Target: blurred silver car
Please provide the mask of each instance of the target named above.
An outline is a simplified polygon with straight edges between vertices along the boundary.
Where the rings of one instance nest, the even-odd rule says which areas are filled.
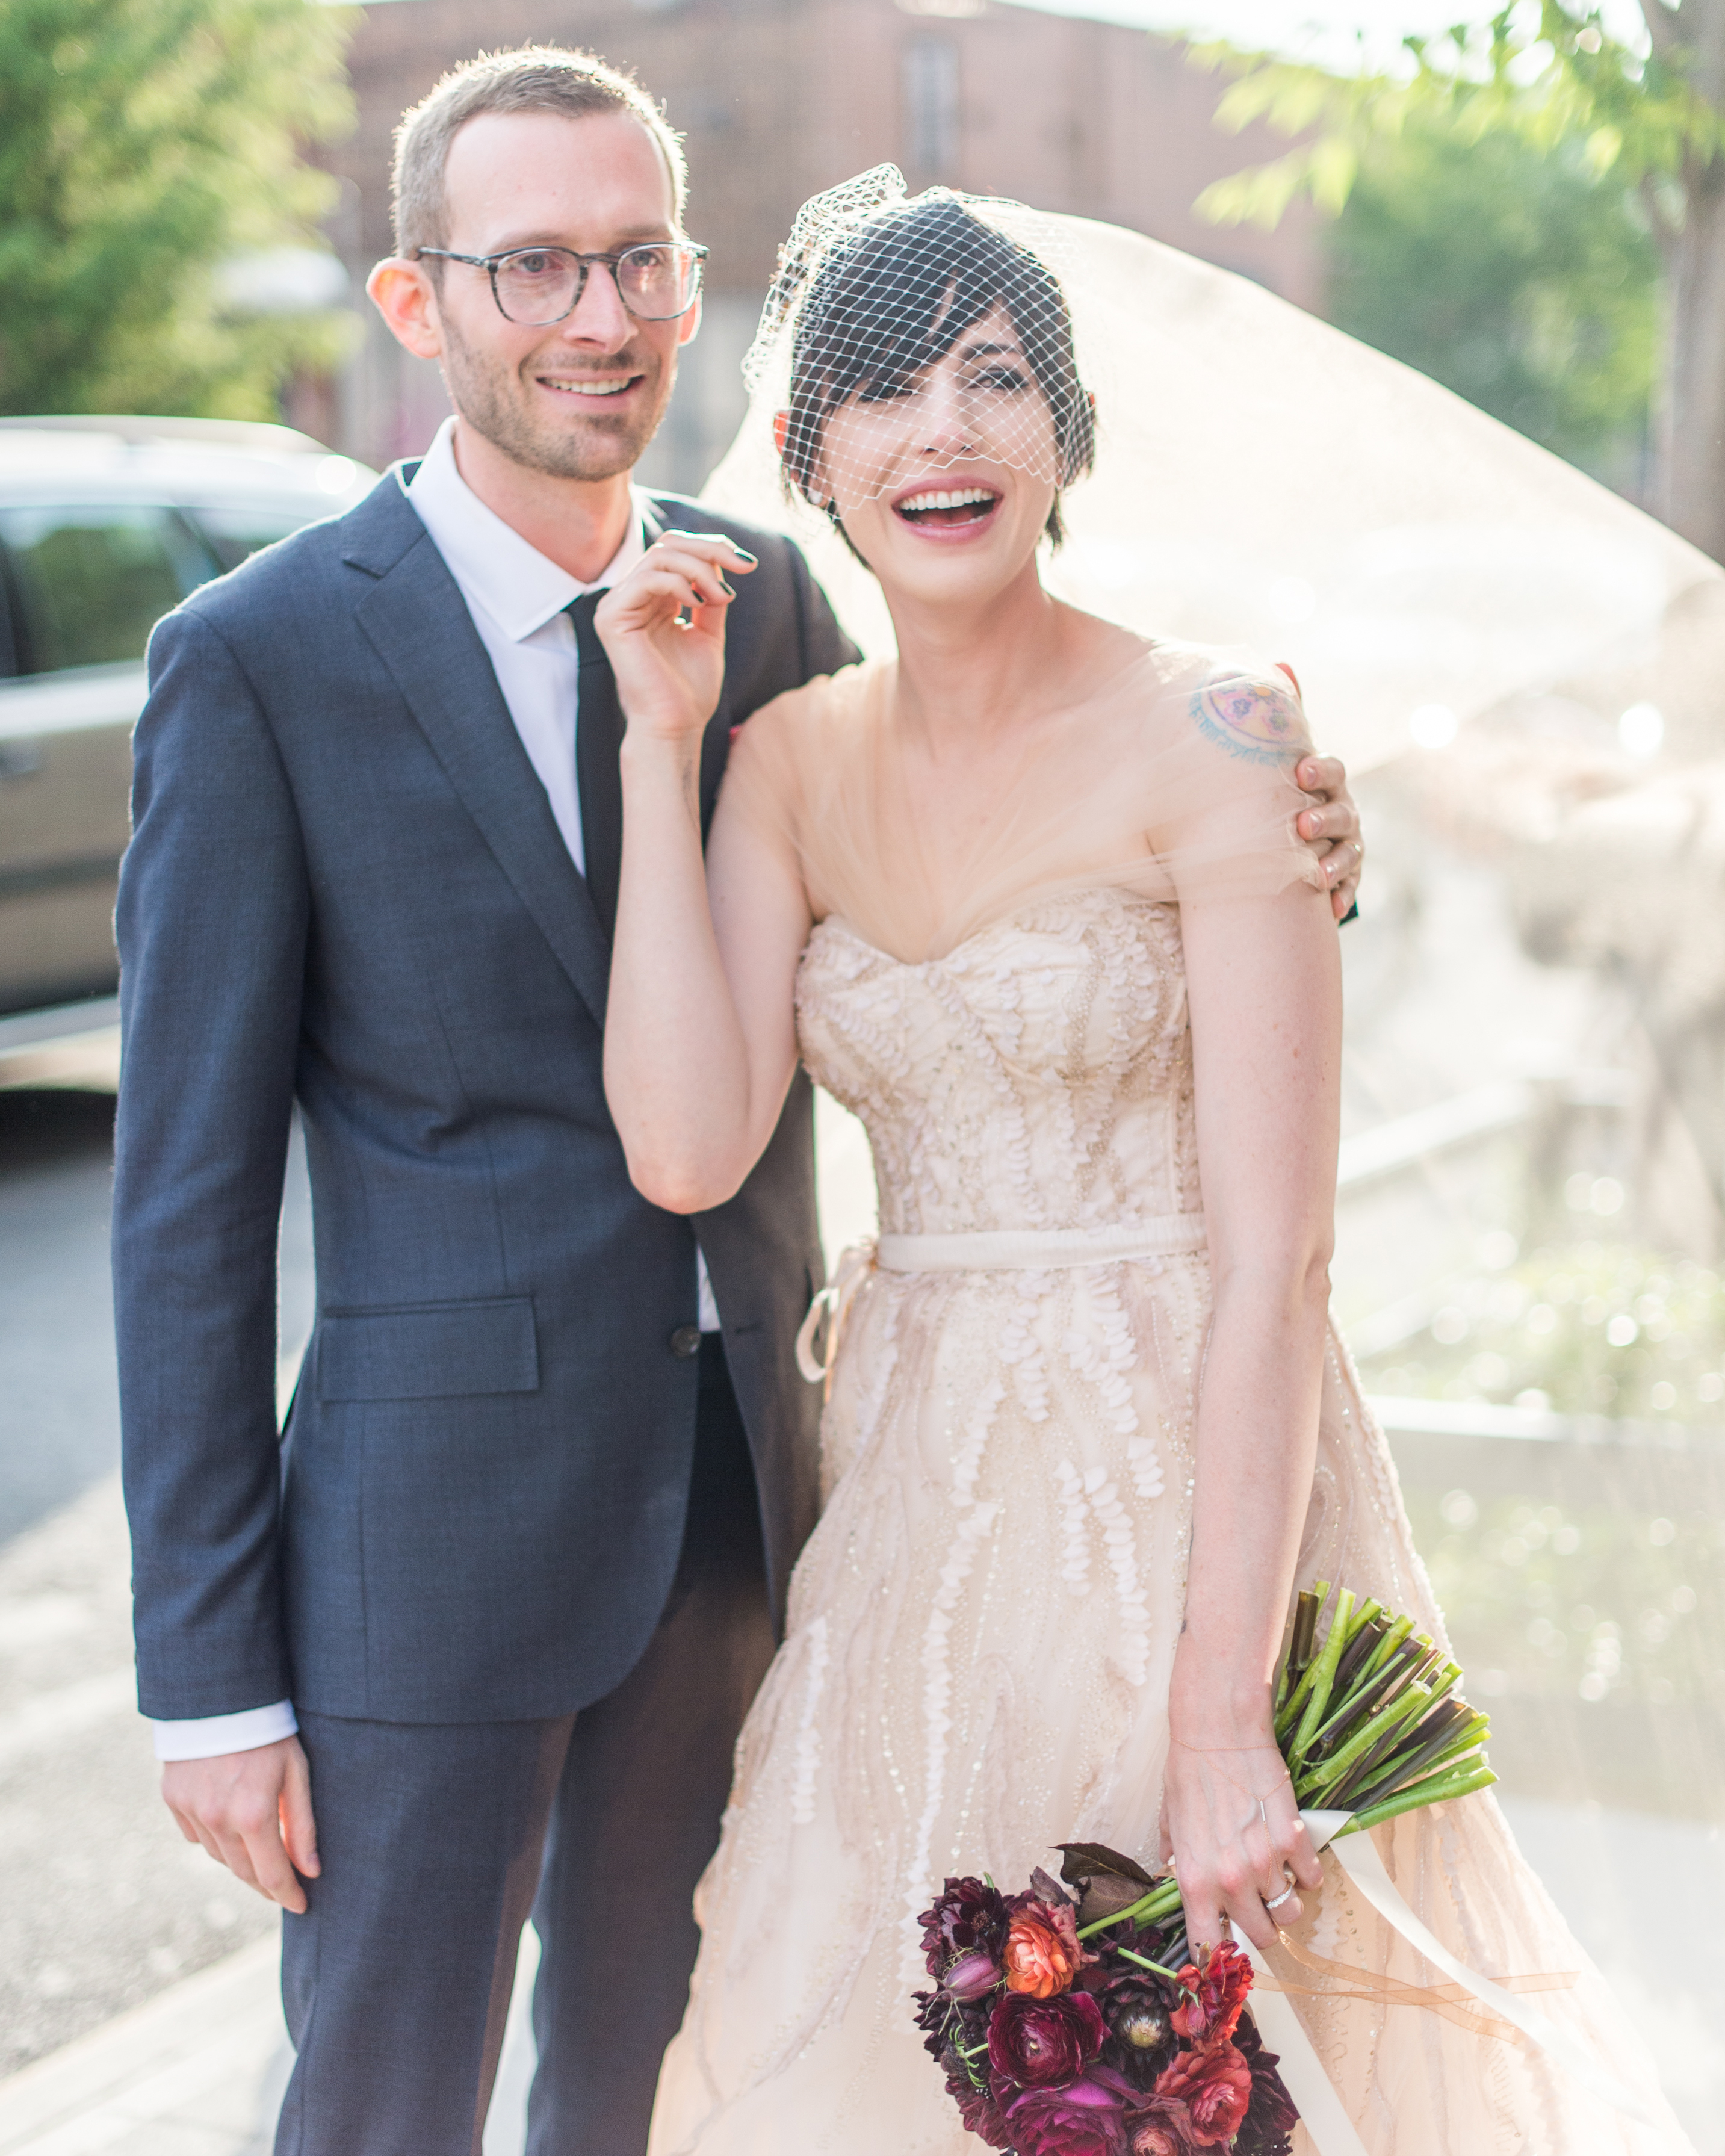
[[[144,654],[153,623],[198,586],[308,522],[350,509],[374,483],[375,474],[285,427],[144,417],[0,418],[0,1065],[23,1051],[33,1064],[45,1044],[112,1024],[116,971],[111,925],[118,863],[128,837],[129,733],[146,696]]]

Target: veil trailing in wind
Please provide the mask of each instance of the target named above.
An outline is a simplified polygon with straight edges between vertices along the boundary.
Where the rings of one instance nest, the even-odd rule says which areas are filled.
[[[1370,859],[1360,921],[1343,941],[1349,988],[1335,1306],[1393,1445],[1409,1508],[1460,1655],[1494,1717],[1493,1755],[1512,1825],[1652,2050],[1678,2111],[1697,2137],[1725,2098],[1725,1957],[1687,1913],[1725,1898],[1725,572],[1629,503],[1430,381],[1236,276],[1116,227],[937,190],[915,202],[958,204],[1056,277],[1071,314],[1077,384],[1095,400],[1093,470],[1067,457],[1063,545],[1046,552],[1043,580],[1057,596],[1153,638],[1250,649],[1296,670],[1318,746],[1344,756],[1364,807]],[[870,657],[894,648],[880,591],[824,514],[818,472],[774,448],[773,417],[788,408],[802,305],[854,259],[860,228],[909,198],[890,166],[817,198],[800,217],[748,363],[748,414],[701,497],[709,506],[792,535]],[[986,408],[984,453],[1034,471],[1040,444]]]
[[[1074,484],[1062,506],[1068,538],[1045,569],[1048,587],[1075,603],[1145,633],[1291,654],[1327,744],[1360,773],[1446,732],[1521,697],[1564,693],[1612,721],[1636,700],[1657,703],[1674,735],[1706,726],[1725,677],[1725,572],[1635,508],[1443,388],[1244,280],[1128,230],[994,200],[932,189],[916,203],[959,203],[1054,272],[1070,305],[1080,380],[1096,401],[1095,472]],[[813,505],[787,488],[773,434],[773,414],[787,408],[799,309],[872,216],[906,198],[897,171],[884,166],[817,198],[801,213],[745,369],[752,403],[734,444],[706,485],[704,502],[794,535],[866,651],[890,650],[891,629],[877,591]],[[1030,462],[1009,436],[1003,460]]]

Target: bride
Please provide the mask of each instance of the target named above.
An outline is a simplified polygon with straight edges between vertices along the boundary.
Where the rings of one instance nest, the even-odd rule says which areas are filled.
[[[1430,1984],[1430,1971],[1312,1850],[1272,1737],[1271,1683],[1292,1589],[1320,1576],[1347,1582],[1443,1635],[1384,1445],[1328,1319],[1342,1003],[1335,927],[1322,871],[1291,828],[1305,720],[1282,674],[1217,651],[1138,638],[1053,598],[1037,556],[1094,453],[1093,420],[1057,279],[977,206],[940,192],[833,225],[786,295],[795,329],[783,469],[880,582],[898,657],[818,680],[753,716],[733,747],[703,867],[696,774],[741,556],[727,541],[670,533],[598,610],[624,711],[625,844],[605,1047],[607,1091],[637,1185],[662,1206],[696,1213],[733,1193],[771,1134],[798,1058],[868,1126],[880,1186],[881,1236],[842,1268],[829,1327],[821,1522],[793,1578],[788,1635],[740,1740],[733,1804],[697,1904],[705,1937],[687,2017],[661,2075],[653,2156],[959,2156],[972,2142],[911,2025],[920,1912],[950,1872],[1023,1881],[1057,1840],[1092,1839],[1178,1868],[1194,1943],[1242,1933],[1296,1986],[1277,1930],[1363,1971]],[[1294,1990],[1295,2009],[1371,2156],[1559,2156],[1686,2148],[1668,2111],[1636,2128],[1533,2051],[1372,1996],[1369,1978],[1348,1994]],[[1404,1816],[1373,1835],[1401,1893],[1449,1948],[1489,1974],[1573,1974],[1546,2011],[1646,2087],[1640,2053],[1486,1795]]]

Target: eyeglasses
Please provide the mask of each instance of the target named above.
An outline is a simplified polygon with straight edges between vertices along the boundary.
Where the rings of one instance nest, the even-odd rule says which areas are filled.
[[[581,302],[592,264],[602,264],[610,272],[624,307],[638,320],[671,320],[686,312],[698,295],[707,248],[686,242],[661,242],[634,245],[615,254],[583,254],[557,246],[521,248],[496,255],[475,256],[435,248],[417,248],[416,259],[434,256],[468,264],[487,270],[495,304],[506,319],[519,326],[547,326],[567,317]]]

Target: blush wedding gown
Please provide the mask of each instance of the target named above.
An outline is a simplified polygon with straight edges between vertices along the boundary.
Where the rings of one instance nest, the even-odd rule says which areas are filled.
[[[796,981],[799,1050],[812,1074],[867,1126],[880,1188],[879,1246],[847,1262],[823,1435],[823,1514],[793,1579],[788,1635],[744,1728],[721,1844],[696,1897],[703,1939],[685,2021],[663,2066],[650,2156],[976,2156],[911,2021],[911,1992],[927,1986],[916,1921],[949,1873],[983,1873],[1017,1888],[1060,1840],[1098,1840],[1153,1863],[1194,1480],[1194,1419],[1210,1312],[1179,908],[1274,891],[1312,870],[1289,831],[1294,794],[1274,732],[1280,696],[1190,647],[1141,647],[1105,690],[1050,726],[987,840],[946,886],[920,858],[890,746],[891,665],[870,664],[782,698],[744,730],[726,784],[736,813],[796,850],[818,916]],[[1578,1981],[1538,2002],[1647,2098],[1657,2125],[1635,2125],[1534,2050],[1480,2036],[1421,2008],[1301,1996],[1295,2006],[1370,2156],[1670,2156],[1689,2148],[1609,1991],[1581,1953],[1486,1794],[1404,1817],[1373,1836],[1403,1897],[1450,1950],[1486,1975],[1574,1971]],[[1344,1583],[1444,1635],[1384,1443],[1332,1331],[1298,1580]],[[1299,1937],[1312,1952],[1425,1984],[1433,1975],[1327,1858]]]

